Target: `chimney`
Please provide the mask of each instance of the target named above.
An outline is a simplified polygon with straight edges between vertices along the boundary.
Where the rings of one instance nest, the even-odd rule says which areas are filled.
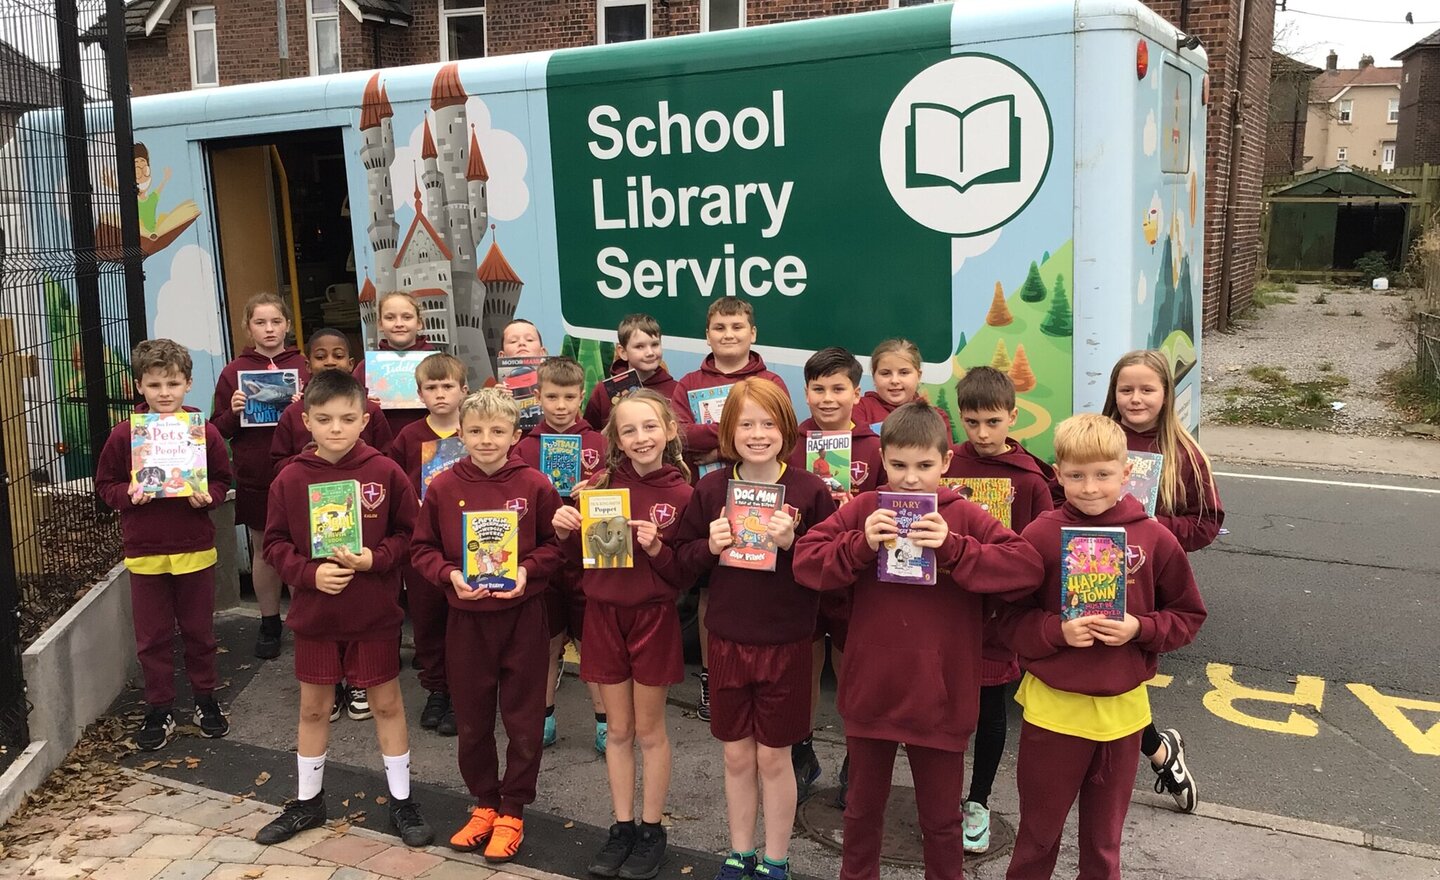
[[[1367,54],[1361,56],[1359,63],[1359,68],[1363,70],[1363,69],[1374,66],[1374,60],[1373,56]]]
[[[1326,71],[1333,71],[1337,70],[1338,62],[1338,54],[1332,49],[1327,56],[1326,61]]]

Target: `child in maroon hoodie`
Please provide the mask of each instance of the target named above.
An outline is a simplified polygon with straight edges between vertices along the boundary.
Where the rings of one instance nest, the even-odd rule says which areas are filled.
[[[434,351],[434,346],[420,333],[422,326],[418,302],[411,293],[396,290],[384,293],[377,299],[377,317],[380,333],[377,351]],[[393,434],[397,434],[405,427],[424,418],[426,414],[425,409],[390,409],[386,416]],[[366,364],[363,356],[352,372],[362,385],[366,385]]]
[[[641,388],[622,398],[613,409],[605,430],[609,450],[605,471],[590,483],[592,489],[626,489],[629,493],[635,551],[630,568],[586,569],[580,581],[586,595],[581,677],[598,685],[609,725],[606,760],[615,819],[606,842],[589,864],[589,872],[601,877],[654,878],[666,853],[666,836],[662,822],[670,780],[671,748],[665,725],[667,689],[684,678],[681,630],[676,601],[683,579],[675,576],[673,540],[691,492],[675,420],[667,401],[653,390]],[[583,556],[580,511],[566,506],[555,513],[554,526],[571,554]],[[644,786],[640,826],[634,823],[634,743],[640,745]]]
[[[753,308],[747,300],[736,297],[721,297],[708,307],[706,322],[706,339],[711,351],[697,370],[685,375],[677,384],[672,394],[671,403],[680,424],[692,483],[705,473],[719,467],[718,418],[707,423],[696,416],[689,396],[692,391],[731,386],[740,379],[755,377],[768,379],[788,391],[782,378],[767,369],[761,356],[750,350],[757,337]],[[710,721],[708,674],[708,640],[704,622],[708,599],[703,580],[699,585],[699,629],[702,663],[697,714],[701,720]]]
[[[1145,514],[1144,507],[1124,489],[1129,472],[1124,433],[1112,421],[1099,414],[1080,414],[1059,424],[1054,438],[1059,474],[1068,499],[1063,508],[1042,514],[1024,530],[1023,539],[1035,547],[1044,560],[1044,583],[1023,603],[1000,608],[999,625],[1003,637],[1019,654],[1026,670],[1016,698],[1024,708],[1017,775],[1020,799],[1020,823],[1006,880],[1048,880],[1052,875],[1067,815],[1078,796],[1080,804],[1079,876],[1099,880],[1119,880],[1122,827],[1129,806],[1142,730],[1150,723],[1150,706],[1145,683],[1156,674],[1158,655],[1190,644],[1207,615],[1183,549],[1169,531]],[[1125,613],[1122,621],[1094,614],[1063,620],[1060,598],[1063,527],[1120,527],[1126,532]]]
[[[264,558],[261,549],[267,514],[266,504],[274,470],[270,452],[275,427],[263,426],[242,427],[240,415],[245,406],[246,393],[238,387],[238,372],[245,370],[298,369],[302,387],[310,375],[302,352],[286,343],[291,329],[289,306],[275,294],[261,293],[248,300],[244,308],[244,322],[253,344],[223,368],[217,380],[211,415],[212,423],[230,444],[235,473],[235,522],[247,528],[252,557],[252,583],[262,617],[254,651],[257,658],[272,659],[279,657],[282,631],[280,615],[281,578]]]
[[[646,313],[635,313],[624,317],[618,326],[615,359],[610,368],[611,377],[634,370],[643,387],[650,388],[669,400],[677,384],[666,368],[663,359],[661,329],[656,319]],[[605,392],[603,380],[596,383],[590,394],[584,413],[584,419],[593,426],[602,427],[607,423],[614,401]]]
[[[1130,452],[1162,453],[1160,485],[1154,517],[1174,535],[1187,553],[1208,547],[1218,536],[1225,517],[1207,457],[1176,415],[1174,379],[1167,359],[1161,352],[1141,350],[1125,354],[1113,368],[1103,413],[1123,427]],[[1156,774],[1155,792],[1168,792],[1183,812],[1193,812],[1198,803],[1196,787],[1185,759],[1184,739],[1174,727],[1160,731],[1153,722],[1143,733],[1141,748]]]
[[[515,454],[524,462],[542,472],[542,438],[546,435],[571,435],[580,437],[580,484],[588,484],[601,470],[606,459],[606,439],[587,420],[577,418],[584,389],[584,368],[570,357],[551,357],[537,368],[537,389],[543,419],[517,444]],[[579,585],[580,567],[577,560],[569,560],[552,580],[545,597],[550,636],[550,663],[546,683],[546,704],[543,743],[547,748],[558,740],[557,722],[554,714],[556,689],[566,642],[572,639],[578,643],[582,635],[585,600]],[[598,687],[588,682],[596,719],[595,748],[603,755],[607,736],[607,722]]]
[[[229,722],[212,694],[217,685],[213,623],[214,603],[215,530],[208,512],[224,503],[231,477],[223,439],[213,424],[204,424],[207,489],[184,498],[156,498],[144,491],[133,478],[131,422],[128,418],[115,427],[101,451],[95,474],[96,491],[102,501],[120,513],[125,564],[131,575],[131,595],[137,651],[145,682],[146,718],[133,739],[141,750],[157,750],[169,742],[176,728],[172,708],[174,698],[173,637],[178,627],[184,644],[186,670],[195,700],[194,722],[204,737],[225,737]],[[131,367],[144,404],[136,407],[136,413],[194,413],[192,421],[200,419],[197,409],[182,406],[191,385],[192,359],[185,348],[167,338],[143,341],[132,351]]]
[[[395,439],[389,450],[390,457],[405,471],[422,503],[429,483],[441,472],[453,466],[458,459],[447,461],[440,453],[441,441],[453,438],[453,444],[459,444],[459,408],[468,391],[465,364],[449,354],[437,353],[426,357],[416,368],[417,390],[428,411],[426,417],[405,427]],[[457,732],[445,665],[445,643],[449,604],[446,595],[450,586],[429,583],[408,560],[403,570],[408,612],[411,620],[420,682],[429,693],[419,718],[422,729],[434,730],[442,736],[455,736]]]
[[[917,520],[907,535],[917,545],[935,550],[939,578],[930,586],[882,582],[876,577],[879,547],[898,535],[893,512],[879,508],[876,492],[862,493],[826,521],[815,526],[795,544],[794,572],[798,582],[813,589],[853,588],[854,601],[845,667],[837,702],[844,724],[851,763],[840,880],[878,880],[884,816],[897,746],[906,743],[923,837],[926,876],[935,880],[959,880],[963,875],[963,829],[960,809],[965,747],[975,727],[986,595],[1025,595],[1040,582],[1043,564],[1033,548],[978,507],[939,484],[952,456],[944,421],[932,406],[918,401],[898,408],[884,422],[881,439],[889,491],[935,493],[938,510]]]
[[[1006,374],[987,366],[972,368],[955,386],[956,402],[967,441],[954,447],[954,456],[942,482],[976,479],[1001,480],[1008,487],[1006,509],[989,511],[1013,531],[1022,532],[1036,516],[1054,508],[1045,466],[1008,436],[1018,416],[1014,383]],[[988,799],[1004,749],[1007,731],[1006,687],[1021,676],[1016,654],[998,640],[991,617],[987,615],[982,653],[980,703],[972,761],[971,789],[963,804],[965,852],[977,854],[988,851],[990,834]]]
[[[469,456],[435,478],[428,488],[412,548],[412,563],[424,579],[443,588],[451,609],[446,625],[446,663],[459,736],[458,760],[462,778],[477,801],[466,824],[451,837],[448,845],[461,852],[483,848],[486,860],[499,863],[514,858],[523,840],[523,808],[534,800],[541,756],[548,633],[543,602],[538,600],[563,556],[551,522],[561,501],[554,487],[539,472],[511,456],[511,447],[520,439],[518,407],[510,396],[494,386],[471,394],[460,406],[461,437]],[[518,585],[505,593],[469,587],[460,568],[466,551],[464,512],[508,509],[518,514]],[[505,773],[501,779],[494,729],[497,706],[508,737]]]
[[[338,329],[326,327],[311,332],[306,340],[307,366],[311,375],[329,369],[351,372],[354,365],[346,335]],[[314,441],[303,422],[304,406],[299,400],[284,410],[272,436],[270,453],[276,473]],[[360,439],[373,448],[387,453],[394,438],[384,412],[376,402],[367,400],[366,411],[369,417]]]
[[[799,795],[790,748],[811,734],[811,653],[819,595],[797,584],[791,571],[793,542],[836,511],[830,488],[819,477],[787,461],[800,438],[789,396],[776,384],[753,377],[738,381],[727,400],[720,423],[721,457],[738,463],[701,479],[683,517],[677,541],[680,560],[689,569],[710,569],[707,629],[709,642],[712,735],[723,742],[726,799],[729,803],[731,852],[718,877],[728,880],[746,875],[781,880],[789,876],[788,847]],[[731,479],[784,487],[784,505],[769,517],[765,534],[777,553],[773,572],[717,565],[717,558],[736,541],[726,510]],[[766,850],[758,862],[755,841],[755,815],[763,805]]]
[[[909,340],[901,338],[892,338],[882,341],[871,354],[871,371],[876,390],[865,393],[855,408],[855,420],[866,422],[877,432],[886,417],[898,407],[916,400],[927,399],[919,390],[923,369],[921,353],[917,345]],[[950,420],[945,411],[937,409],[948,430],[953,432]]]
[[[294,588],[287,624],[295,634],[295,674],[300,683],[299,729],[297,738],[298,798],[255,835],[258,843],[270,846],[323,823],[328,818],[322,782],[336,685],[343,680],[365,690],[374,717],[390,798],[388,815],[406,846],[428,846],[434,835],[410,797],[409,746],[399,675],[398,641],[403,617],[398,601],[400,572],[417,514],[416,495],[399,466],[359,439],[367,420],[363,387],[349,373],[329,369],[314,376],[304,392],[304,426],[315,437],[316,449],[302,453],[275,478],[270,494],[264,548],[266,558]],[[350,514],[360,513],[361,552],[340,546],[329,558],[312,559],[313,485],[353,480],[360,484],[358,502]]]

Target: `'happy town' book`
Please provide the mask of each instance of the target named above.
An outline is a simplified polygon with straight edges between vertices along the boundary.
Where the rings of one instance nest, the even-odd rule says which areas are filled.
[[[420,457],[420,498],[422,502],[429,486],[439,474],[447,471],[467,455],[463,443],[457,435],[421,443]]]
[[[643,384],[636,371],[632,369],[619,374],[605,378],[602,382],[603,392],[612,406],[618,402],[620,398],[632,391],[641,388]]]
[[[937,495],[930,493],[882,492],[878,493],[878,509],[893,511],[897,521],[898,537],[885,542],[877,559],[877,579],[886,582],[912,584],[936,584],[937,565],[934,549],[917,547],[908,537],[912,525],[917,519],[937,510]]]
[[[616,568],[633,568],[633,540],[630,524],[630,494],[628,489],[620,489],[586,490],[579,492],[579,507],[582,517],[581,535],[583,567],[587,569]]]
[[[493,592],[508,592],[516,588],[520,561],[518,549],[518,517],[517,512],[506,510],[463,512],[462,534],[465,542],[462,576],[471,590],[487,590]]]
[[[775,571],[777,559],[777,548],[767,531],[771,516],[784,506],[785,489],[783,485],[736,480],[732,479],[728,484],[725,515],[729,522],[734,543],[722,551],[718,561],[719,565],[764,571]]]
[[[363,548],[360,512],[360,484],[356,479],[308,485],[310,527],[311,558],[329,558],[339,546],[359,555]]]
[[[1015,493],[1012,480],[1008,478],[993,478],[946,477],[941,479],[940,485],[953,489],[963,497],[980,506],[1006,528],[1011,528],[1011,514]]]
[[[370,396],[378,400],[382,409],[424,409],[425,405],[419,396],[415,374],[417,366],[434,351],[398,351],[379,350],[365,352],[367,392]]]
[[[1126,491],[1142,503],[1148,516],[1154,517],[1157,503],[1164,456],[1160,453],[1132,451],[1127,455],[1132,472],[1126,483]]]
[[[169,414],[136,413],[131,416],[131,480],[148,496],[155,498],[181,498],[208,491],[207,456],[205,437],[205,419],[198,413],[181,411]]]
[[[1121,621],[1126,613],[1126,578],[1127,540],[1125,528],[1061,528],[1060,597],[1060,613],[1063,621],[1085,616],[1097,615]]]
[[[542,417],[539,401],[538,382],[538,368],[547,358],[543,356],[522,356],[518,357],[498,357],[497,362],[497,380],[509,389],[520,411],[519,429],[526,434],[537,425]]]
[[[562,497],[571,497],[574,487],[581,479],[581,453],[582,437],[577,434],[541,434],[540,439],[540,470],[551,482]]]
[[[805,465],[807,470],[821,478],[831,492],[849,492],[852,486],[851,477],[852,435],[847,431],[809,431],[805,439]]]
[[[271,370],[239,371],[237,375],[238,388],[246,394],[245,406],[241,413],[241,427],[248,427],[277,425],[283,412],[292,402],[300,390],[298,369],[277,369]]]

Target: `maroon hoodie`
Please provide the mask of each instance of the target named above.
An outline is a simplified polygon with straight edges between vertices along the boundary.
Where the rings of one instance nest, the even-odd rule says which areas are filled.
[[[431,427],[427,418],[409,424],[397,434],[391,443],[387,453],[405,472],[418,496],[420,488],[422,447],[426,443],[442,439]],[[460,439],[458,426],[456,431],[448,436]]]
[[[201,552],[215,548],[215,530],[209,512],[225,502],[232,478],[229,460],[222,437],[211,420],[205,426],[208,490],[212,500],[208,508],[193,508],[188,498],[159,498],[136,507],[130,500],[131,470],[131,423],[127,419],[115,426],[104,445],[96,465],[95,480],[96,493],[105,504],[120,513],[123,552],[126,558]],[[135,413],[149,413],[148,405],[141,403],[135,409]],[[198,414],[198,409],[186,406],[183,411]]]
[[[546,434],[557,435],[562,434],[579,435],[581,439],[581,481],[589,481],[605,466],[607,446],[604,435],[592,428],[588,420],[579,419],[564,431],[556,431],[543,419],[515,445],[512,455],[538,471],[541,464],[541,436]]]
[[[879,425],[898,407],[885,401],[874,391],[869,391],[864,394],[859,402],[854,408],[852,417],[856,423],[863,422],[871,426],[875,433],[879,434]],[[946,411],[937,407],[937,411],[946,425],[948,436],[954,437],[952,424]],[[920,396],[924,398],[923,392]]]
[[[238,387],[238,372],[251,370],[298,369],[302,388],[309,378],[308,361],[298,349],[289,347],[272,359],[259,353],[252,347],[246,347],[241,354],[223,368],[216,382],[211,421],[223,437],[230,442],[237,488],[264,491],[269,488],[274,471],[271,448],[275,426],[241,427],[240,415],[231,409],[231,400]]]
[[[661,548],[654,558],[635,544],[632,569],[585,569],[578,580],[587,599],[623,607],[633,607],[662,602],[674,602],[682,587],[688,587],[692,581],[680,576],[675,557],[675,543],[683,512],[692,497],[692,489],[681,470],[669,464],[642,476],[637,473],[629,459],[625,459],[616,470],[606,489],[629,489],[631,519],[648,519],[658,527]],[[566,542],[566,552],[572,564],[579,566],[582,549],[577,533]]]
[[[879,438],[867,423],[857,419],[852,422],[851,467],[851,495],[871,490],[885,481],[885,476]],[[792,468],[805,469],[805,438],[810,431],[822,431],[812,417],[798,424],[799,439],[788,463]]]
[[[298,401],[285,408],[273,432],[270,451],[276,474],[314,441],[303,420],[304,401]],[[366,411],[370,418],[359,438],[372,448],[387,454],[393,440],[393,436],[384,412],[375,401],[366,400]]]
[[[1194,552],[1209,546],[1217,538],[1225,516],[1211,472],[1204,459],[1198,459],[1193,466],[1189,458],[1182,449],[1176,457],[1176,463],[1186,490],[1186,506],[1181,510],[1157,509],[1155,518],[1173,533],[1186,552]],[[1156,431],[1137,432],[1123,425],[1129,451],[1159,452],[1156,439]]]
[[[264,558],[294,590],[285,623],[296,633],[304,638],[341,641],[366,641],[398,638],[403,617],[399,602],[400,572],[417,518],[416,494],[398,465],[371,447],[359,441],[339,462],[331,463],[310,450],[301,453],[275,479],[271,487],[263,547]],[[311,523],[309,485],[352,479],[361,483],[362,544],[373,552],[373,565],[369,571],[357,571],[341,593],[332,595],[316,589],[316,573],[323,559],[312,559],[309,550]]]
[[[1039,554],[1025,541],[953,491],[942,487],[937,491],[938,509],[952,531],[936,553],[939,575],[934,586],[880,582],[876,576],[877,552],[869,547],[862,530],[865,519],[877,509],[877,493],[865,492],[811,529],[794,545],[794,572],[797,582],[813,589],[834,589],[853,585],[853,610],[846,649],[846,672],[841,681],[837,703],[847,734],[958,752],[964,751],[977,721],[985,595],[1024,596],[1040,583],[1044,569]]]
[[[387,411],[386,419],[393,436],[398,434],[403,428],[424,418],[429,412],[423,408],[415,409],[392,409]],[[432,352],[439,351],[422,335],[417,337],[416,343],[403,351],[421,351]],[[368,389],[366,382],[366,365],[363,355],[351,373],[362,385]],[[375,350],[386,351],[401,351],[392,347],[383,337]]]
[[[584,410],[584,419],[598,431],[602,431],[608,420],[613,405],[604,390],[603,381],[595,384]],[[641,381],[643,387],[652,389],[667,399],[671,399],[677,382],[669,373],[665,367],[661,366],[649,377]],[[627,362],[617,359],[611,364],[610,375],[614,376],[627,372],[630,368]]]
[[[493,474],[487,474],[468,457],[435,478],[427,491],[412,546],[411,563],[429,583],[440,585],[453,609],[481,613],[502,611],[534,598],[546,588],[548,578],[560,568],[563,552],[553,529],[553,517],[561,502],[558,493],[544,476],[512,456]],[[518,553],[527,578],[524,594],[515,600],[461,600],[451,584],[451,573],[460,570],[464,553],[463,512],[511,509],[519,514]]]
[[[745,378],[757,377],[769,379],[788,393],[785,383],[777,374],[769,371],[760,355],[752,351],[746,365],[732,373],[723,373],[716,367],[714,354],[707,355],[698,370],[685,375],[676,385],[672,393],[672,407],[684,433],[684,442],[687,453],[704,453],[719,449],[718,425],[697,425],[690,406],[688,395],[689,391],[733,384]],[[698,472],[692,465],[692,474]]]
[[[1158,654],[1175,650],[1193,641],[1207,614],[1184,550],[1166,527],[1146,516],[1142,503],[1127,494],[1111,509],[1097,516],[1087,516],[1070,504],[1041,515],[1024,531],[1023,539],[1035,547],[1044,560],[1044,583],[1025,599],[1000,607],[998,621],[1001,637],[1019,653],[1027,671],[1054,689],[1096,696],[1112,696],[1126,693],[1156,675]],[[1069,648],[1061,631],[1060,590],[1061,528],[1066,527],[1123,527],[1127,534],[1126,611],[1139,619],[1140,631],[1132,641],[1120,646],[1108,646],[1098,642],[1088,648]]]

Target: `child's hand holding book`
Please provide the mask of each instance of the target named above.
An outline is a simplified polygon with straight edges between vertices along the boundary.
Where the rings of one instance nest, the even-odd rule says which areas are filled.
[[[148,503],[152,500],[152,496],[145,492],[143,488],[137,483],[132,481],[129,485],[128,492],[132,506],[142,506]]]
[[[729,518],[722,511],[721,516],[710,523],[708,546],[711,553],[718,556],[735,542]]]
[[[579,531],[582,527],[583,520],[578,508],[563,505],[557,509],[552,521],[552,525],[560,542],[568,540],[571,535]],[[581,486],[577,485],[577,492]]]
[[[232,394],[231,403],[231,408],[232,412],[237,414],[242,412],[246,406],[247,396],[243,390],[238,389]]]
[[[908,533],[908,537],[916,546],[927,549],[938,549],[944,542],[950,532],[948,524],[938,512],[931,511],[913,522]]]
[[[209,506],[212,502],[212,496],[207,492],[196,491],[191,495],[187,497],[192,508],[201,509]]]
[[[1095,639],[1109,646],[1121,646],[1133,640],[1139,634],[1140,624],[1138,618],[1126,613],[1123,619],[1119,620],[1098,616],[1085,619],[1090,620],[1089,628]]]
[[[796,523],[788,505],[784,505],[772,513],[766,527],[767,534],[771,541],[781,550],[787,550],[792,546],[795,539],[795,529]]]
[[[896,517],[893,511],[882,508],[877,508],[864,520],[864,536],[870,548],[878,553],[881,546],[886,542],[897,538],[899,533]]]
[[[651,558],[657,556],[662,546],[658,533],[658,526],[653,522],[647,519],[643,520],[636,520],[632,519],[627,522],[635,531],[635,541]]]
[[[355,553],[348,547],[341,546],[334,549],[334,560],[343,567],[352,571],[369,571],[373,566],[373,554],[370,548],[364,546],[359,554]]]
[[[354,571],[335,562],[325,561],[318,566],[316,573],[316,588],[322,592],[332,595],[338,595],[349,583],[354,575]]]

